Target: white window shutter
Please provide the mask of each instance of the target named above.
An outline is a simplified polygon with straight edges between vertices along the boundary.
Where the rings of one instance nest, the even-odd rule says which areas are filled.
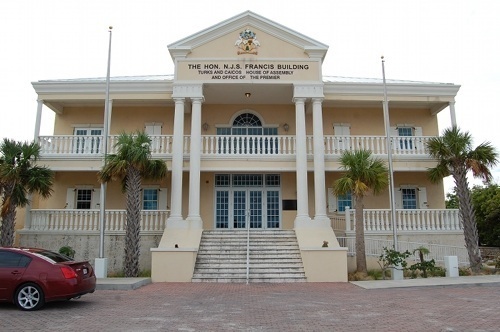
[[[93,189],[92,195],[91,208],[92,209],[99,209],[100,207],[100,189]]]
[[[423,136],[423,134],[422,127],[415,127],[414,132],[414,136]]]
[[[397,127],[393,126],[391,126],[390,129],[390,136],[393,137],[399,136],[399,133]]]
[[[68,209],[74,209],[75,197],[75,188],[67,188],[66,203],[65,208]]]
[[[161,210],[167,210],[167,188],[161,188],[159,189],[158,202],[158,209]]]
[[[332,213],[337,212],[337,199],[333,192],[333,190],[332,188],[328,188],[328,212]]]
[[[402,209],[402,191],[401,193],[400,188],[395,188],[394,191],[394,197],[395,205],[396,209]]]
[[[429,207],[427,199],[426,187],[419,187],[418,190],[419,208],[422,209],[428,209]]]

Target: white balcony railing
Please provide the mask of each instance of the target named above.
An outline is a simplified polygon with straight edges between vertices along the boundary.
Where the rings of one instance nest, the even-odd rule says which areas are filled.
[[[268,136],[211,135],[203,135],[201,139],[201,156],[250,156],[268,157],[296,155],[296,137],[290,135]],[[102,136],[57,135],[59,136],[40,136],[39,141],[42,156],[64,156],[68,155],[85,157],[92,156],[103,156]],[[337,156],[346,151],[353,151],[361,149],[369,149],[376,155],[387,155],[386,136],[324,136],[325,156]],[[407,137],[393,137],[392,151],[394,155],[427,155],[426,144],[431,137],[415,136]],[[172,135],[155,135],[150,136],[152,140],[151,145],[152,155],[170,155],[172,151]],[[306,136],[307,155],[313,155],[313,136]],[[185,135],[183,143],[183,154],[189,154],[191,136]],[[115,146],[118,136],[110,136],[108,147],[109,154],[115,152]]]
[[[39,141],[42,156],[45,155],[59,155],[63,156],[67,155],[80,156],[102,156],[103,151],[102,140],[102,136],[65,135],[59,135],[55,136],[40,136]],[[172,136],[158,135],[150,136],[152,141],[151,144],[151,150],[153,154],[167,154],[171,153],[172,140]],[[110,136],[108,143],[108,152],[112,153],[116,152],[115,146],[118,138],[118,136]]]
[[[462,231],[462,227],[458,211],[458,209],[396,209],[396,226],[397,231],[420,232],[433,232]],[[391,213],[390,209],[364,209],[364,220],[365,232],[392,232],[393,228]],[[337,214],[331,217],[332,221],[332,227],[336,230],[355,231],[355,210],[347,208],[344,214]]]
[[[55,209],[32,209],[30,221],[25,224],[25,229],[35,231],[100,231],[99,222],[100,210]],[[160,232],[164,231],[169,212],[166,210],[141,210],[141,231]],[[106,210],[106,218],[105,231],[125,231],[126,210]]]

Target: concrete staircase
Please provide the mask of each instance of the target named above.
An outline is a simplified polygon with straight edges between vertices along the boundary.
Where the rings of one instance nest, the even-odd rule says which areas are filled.
[[[250,230],[249,281],[253,283],[260,282],[306,282],[305,274],[295,232],[291,230]],[[208,230],[203,232],[192,281],[197,282],[246,282],[247,270],[247,230]]]

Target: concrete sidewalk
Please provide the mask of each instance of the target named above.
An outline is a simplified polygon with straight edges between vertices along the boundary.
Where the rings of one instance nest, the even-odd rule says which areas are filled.
[[[491,284],[500,285],[500,275],[485,275],[481,276],[442,277],[425,278],[396,280],[384,280],[362,281],[353,281],[349,282],[364,289],[378,289],[397,288],[418,287],[441,286],[472,285],[480,285]],[[99,278],[97,281],[97,290],[133,290],[139,288],[152,282],[150,278]]]
[[[98,278],[96,288],[98,290],[133,290],[141,287],[151,283],[151,278]]]
[[[384,280],[362,281],[353,281],[350,283],[366,289],[402,288],[413,287],[438,286],[475,285],[493,284],[500,285],[500,275],[483,275],[479,276],[471,276],[449,277],[442,277],[422,278],[398,280]]]

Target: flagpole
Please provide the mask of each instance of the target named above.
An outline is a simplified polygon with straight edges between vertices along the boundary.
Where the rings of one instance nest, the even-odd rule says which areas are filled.
[[[386,135],[386,148],[388,156],[389,179],[390,195],[391,219],[392,223],[393,235],[393,242],[394,250],[398,251],[397,228],[396,217],[394,184],[394,180],[392,154],[392,148],[390,130],[389,109],[388,105],[387,90],[385,74],[385,64],[384,55],[381,58],[382,65],[383,85],[384,98],[383,105],[384,120]]]
[[[107,183],[101,183],[99,225],[100,229],[99,246],[99,259],[96,259],[96,269],[95,273],[98,278],[107,278],[107,258],[104,257],[104,233],[106,221],[106,210],[105,208]],[[106,157],[108,153],[109,120],[109,108],[110,100],[109,96],[110,78],[111,53],[112,31],[112,25],[109,28],[109,38],[108,55],[107,68],[105,92],[105,96],[104,117],[102,145],[103,161],[103,167],[106,163]]]

